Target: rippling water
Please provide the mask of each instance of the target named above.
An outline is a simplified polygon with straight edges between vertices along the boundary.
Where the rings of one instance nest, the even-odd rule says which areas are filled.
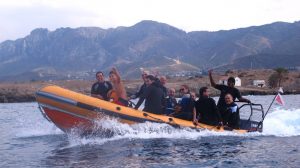
[[[287,106],[281,107],[274,105],[264,123],[264,133],[250,133],[242,135],[230,132],[218,133],[210,131],[199,131],[188,129],[176,129],[165,124],[149,123],[143,123],[132,126],[121,124],[116,120],[109,120],[101,121],[101,125],[113,128],[119,134],[109,138],[91,137],[79,137],[75,134],[66,135],[41,116],[36,103],[0,104],[0,167],[201,167],[299,167],[300,163],[300,95],[283,95]],[[254,102],[262,103],[266,111],[268,105],[274,96],[247,96]]]

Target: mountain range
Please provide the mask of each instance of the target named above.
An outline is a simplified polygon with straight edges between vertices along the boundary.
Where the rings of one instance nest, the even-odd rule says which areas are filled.
[[[175,73],[206,70],[212,68],[223,70],[232,69],[267,68],[285,67],[288,68],[300,67],[300,22],[289,23],[281,22],[277,22],[260,26],[255,26],[230,30],[223,30],[214,32],[204,31],[200,31],[186,32],[170,25],[153,21],[146,20],[138,23],[130,27],[121,27],[106,29],[95,27],[65,28],[60,28],[53,31],[42,28],[35,29],[27,36],[14,41],[8,40],[0,43],[0,80],[28,80],[51,79],[82,78],[90,78],[94,77],[94,73],[99,70],[107,72],[113,67],[117,67],[125,78],[137,78],[141,69],[146,69],[160,72],[161,73]]]

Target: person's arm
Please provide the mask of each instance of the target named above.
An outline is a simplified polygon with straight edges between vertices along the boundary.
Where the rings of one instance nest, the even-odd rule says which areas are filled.
[[[244,102],[251,103],[251,101],[250,100],[243,97],[241,95],[239,90],[238,89],[236,95],[237,93],[237,97],[240,102]]]
[[[148,95],[150,92],[150,86],[149,86],[140,97],[138,102],[137,103],[135,107],[135,109],[138,109],[145,99],[145,98],[149,96]]]
[[[212,71],[214,70],[210,70],[208,71],[209,75],[210,82],[212,87],[216,88],[216,84],[213,79],[212,76]]]
[[[239,101],[244,102],[251,103],[251,101],[250,100],[243,97],[238,98]]]
[[[137,110],[143,102],[145,98],[144,97],[140,97],[139,100],[136,105],[135,108]]]
[[[141,96],[143,92],[145,86],[145,82],[140,88],[138,92],[130,96],[131,99],[134,99]]]
[[[219,125],[223,125],[222,118],[220,112],[217,107],[214,99],[210,98],[211,102],[209,103],[211,103],[211,107],[215,113],[216,116],[219,123]]]
[[[197,113],[196,112],[196,108],[194,106],[193,111],[193,122],[194,124],[198,124]]]
[[[120,83],[121,79],[120,75],[116,68],[114,67],[113,66],[112,70],[116,75],[117,79],[117,82]]]

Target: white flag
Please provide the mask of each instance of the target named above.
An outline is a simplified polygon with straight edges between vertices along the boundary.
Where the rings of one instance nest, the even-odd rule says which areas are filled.
[[[279,93],[283,94],[284,93],[282,87],[280,87],[278,91]]]

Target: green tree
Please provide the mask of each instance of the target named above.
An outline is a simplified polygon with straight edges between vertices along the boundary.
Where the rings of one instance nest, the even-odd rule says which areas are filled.
[[[284,77],[288,74],[288,70],[284,68],[278,68],[274,69],[275,72],[270,76],[268,80],[269,86],[273,88],[278,87],[280,87],[283,81]]]
[[[277,68],[275,69],[274,69],[278,75],[278,87],[280,87],[282,82],[282,81],[287,74],[288,74],[288,70],[284,68]]]

